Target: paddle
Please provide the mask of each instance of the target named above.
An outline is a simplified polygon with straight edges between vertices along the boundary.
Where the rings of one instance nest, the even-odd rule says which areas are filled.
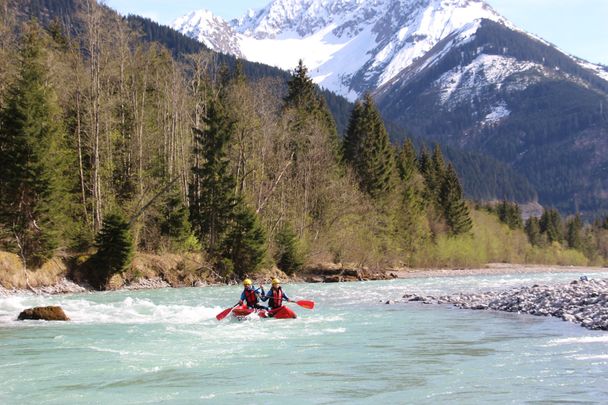
[[[304,308],[312,310],[314,308],[315,304],[313,301],[304,300],[300,300],[298,301],[294,301],[296,304]]]
[[[223,319],[238,305],[238,303],[233,306],[233,307],[226,309],[217,315],[216,314],[216,318],[219,322],[220,321]]]

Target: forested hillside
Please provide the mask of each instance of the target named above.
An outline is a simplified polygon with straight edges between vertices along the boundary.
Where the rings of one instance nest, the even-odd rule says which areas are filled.
[[[288,274],[296,273],[303,263],[334,262],[381,268],[403,265],[479,265],[487,261],[534,261],[540,258],[579,263],[603,260],[604,225],[574,227],[586,237],[579,247],[553,235],[555,227],[540,227],[537,245],[530,244],[523,230],[501,225],[493,214],[475,210],[465,200],[454,167],[445,160],[439,147],[417,153],[410,139],[397,148],[391,144],[381,115],[369,95],[355,104],[343,138],[339,137],[334,118],[303,64],[295,67],[286,84],[277,77],[248,78],[241,64],[219,65],[216,56],[205,49],[178,59],[160,43],[142,41],[127,21],[103,7],[90,4],[76,13],[74,25],[50,24],[46,30],[35,22],[19,23],[18,11],[3,4],[0,26],[0,249],[18,253],[29,268],[36,268],[54,255],[84,253],[85,276],[90,284],[103,290],[111,277],[127,269],[134,252],[202,253],[207,266],[228,279],[241,278],[277,264]]]
[[[378,103],[385,117],[408,129],[418,137],[490,156],[504,163],[529,181],[538,192],[541,205],[557,207],[563,213],[582,213],[588,220],[608,211],[606,167],[608,163],[605,153],[608,128],[608,83],[578,61],[546,43],[492,21],[484,20],[473,39],[447,48],[455,38],[446,38],[412,67],[405,71],[379,91]]]
[[[509,167],[488,156],[462,151],[452,146],[448,158],[454,165],[464,185],[464,192],[467,197],[476,200],[500,200],[504,199],[521,202],[535,201],[537,197],[532,187],[525,178],[517,174]],[[206,49],[203,44],[166,26],[161,25],[147,18],[131,15],[126,18],[129,27],[140,36],[140,40],[161,44],[170,51],[177,60],[182,60],[188,56]],[[59,21],[66,26],[71,27],[70,32],[76,34],[84,29],[80,20],[74,17],[78,11],[83,12],[88,8],[87,1],[65,0],[57,2],[41,0],[22,0],[19,14],[24,21],[32,17],[42,22],[45,27]],[[242,70],[247,78],[254,81],[267,77],[279,78],[275,86],[285,86],[289,78],[289,72],[273,67],[236,58],[232,55],[210,52],[213,57],[213,66],[224,66],[233,71],[237,63],[241,63]],[[348,100],[329,91],[321,89],[321,93],[334,117],[340,137],[344,135],[353,106]],[[403,141],[406,131],[388,122],[388,127],[392,140],[399,144]],[[112,10],[106,9],[106,13],[113,14]],[[420,149],[421,143],[417,143],[417,148]],[[478,170],[482,166],[485,170]]]

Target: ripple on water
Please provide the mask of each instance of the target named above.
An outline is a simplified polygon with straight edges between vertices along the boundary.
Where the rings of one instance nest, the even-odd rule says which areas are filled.
[[[581,337],[567,338],[555,339],[548,342],[547,346],[572,345],[588,344],[603,343],[608,343],[608,335],[604,332],[598,332],[602,335],[594,336],[585,336]]]

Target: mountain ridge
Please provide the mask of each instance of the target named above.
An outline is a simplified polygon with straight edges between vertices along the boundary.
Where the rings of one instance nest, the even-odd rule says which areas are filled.
[[[194,12],[177,19],[171,26],[181,32],[210,45],[211,49],[289,70],[299,59],[303,59],[316,83],[351,100],[355,100],[367,91],[372,91],[385,84],[422,57],[438,43],[456,31],[468,31],[468,36],[473,36],[482,19],[488,19],[525,34],[548,45],[554,46],[543,39],[518,28],[481,0],[377,0],[365,2],[358,0],[275,0],[257,11],[250,10],[243,17],[226,22],[205,11]],[[573,60],[608,80],[608,69],[572,56]],[[201,20],[200,15],[209,15]]]
[[[310,70],[312,76],[319,85],[353,100],[366,91],[382,85],[412,63],[415,58],[422,56],[446,35],[464,24],[481,17],[492,18],[507,24],[509,23],[481,0],[421,0],[417,2],[406,0],[378,0],[367,2],[356,0],[335,0],[327,2],[318,0],[275,0],[266,7],[239,20],[231,20],[231,27],[240,45],[239,53],[247,59],[289,69],[302,58]],[[205,32],[219,30],[213,26],[215,19],[204,20],[209,25],[204,29],[198,28],[192,18],[187,24],[183,17],[173,22],[172,27],[190,36],[206,42]],[[216,49],[228,53],[232,48],[225,43]]]

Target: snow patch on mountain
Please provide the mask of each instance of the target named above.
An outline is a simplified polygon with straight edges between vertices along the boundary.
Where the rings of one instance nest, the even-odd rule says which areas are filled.
[[[480,19],[488,19],[507,24],[509,23],[496,13],[484,3],[480,1],[431,1],[429,6],[411,15],[407,25],[408,35],[400,31],[387,46],[396,50],[389,58],[382,58],[388,60],[377,84],[379,86],[387,82],[413,63],[417,59],[423,56],[440,41],[456,31],[460,31],[459,40],[464,42],[475,33],[478,28]],[[380,62],[382,53],[376,54],[375,61]]]
[[[436,49],[432,52],[428,52],[421,58],[417,58],[409,69],[405,69],[379,89],[375,94],[380,94],[398,83],[403,86],[410,80],[414,78],[426,69],[438,63],[455,47],[459,45],[463,45],[474,39],[474,35],[481,25],[481,21],[476,21],[466,25],[458,31],[452,33],[444,41],[441,48]]]
[[[458,66],[445,73],[433,84],[438,90],[442,104],[454,105],[470,98],[472,94],[478,94],[484,91],[490,86],[495,86],[499,91],[505,83],[509,83],[505,89],[507,92],[524,89],[535,82],[536,75],[521,75],[521,79],[506,80],[520,73],[535,71],[540,73],[544,69],[542,65],[530,62],[521,62],[514,58],[497,55],[481,54],[467,66]]]
[[[582,66],[595,72],[598,76],[607,81],[608,81],[608,67],[606,66],[599,65],[593,64],[589,62],[575,58],[576,61]]]
[[[295,67],[301,58],[308,67],[313,80],[322,86],[353,99],[365,91],[376,88],[387,82],[424,55],[442,39],[471,22],[484,18],[507,24],[509,23],[481,0],[274,0],[266,7],[257,11],[250,11],[243,17],[224,25],[217,17],[202,11],[192,13],[175,21],[171,27],[200,40],[213,49],[236,54],[252,61],[273,65],[287,70]],[[227,35],[233,35],[233,40],[228,40]]]
[[[497,105],[493,106],[490,113],[486,115],[485,119],[483,120],[482,125],[495,125],[504,119],[511,115],[511,111],[507,107],[506,103],[502,102]]]

